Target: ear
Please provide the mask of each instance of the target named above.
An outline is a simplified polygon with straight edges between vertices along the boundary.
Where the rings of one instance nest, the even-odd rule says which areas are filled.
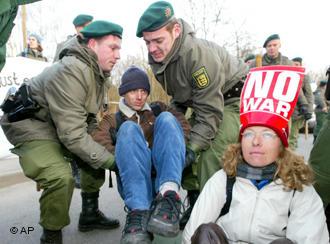
[[[181,27],[179,23],[176,23],[174,26],[173,30],[174,32],[174,36],[175,38],[179,37],[179,36],[181,32]]]
[[[96,45],[96,40],[92,38],[88,40],[87,46],[93,50],[94,50],[94,49]]]

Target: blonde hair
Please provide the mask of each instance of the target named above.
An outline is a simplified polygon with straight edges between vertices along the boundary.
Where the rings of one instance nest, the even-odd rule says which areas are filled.
[[[309,185],[313,183],[314,175],[312,170],[310,166],[306,164],[303,157],[298,155],[290,149],[284,147],[280,153],[278,160],[276,159],[277,169],[273,179],[279,178],[283,181],[284,189],[288,190],[291,189],[295,189],[299,191],[303,191],[303,185]],[[242,151],[241,148],[241,144],[230,144],[224,153],[223,158],[223,168],[228,176],[236,176],[237,170],[237,164],[243,161]]]

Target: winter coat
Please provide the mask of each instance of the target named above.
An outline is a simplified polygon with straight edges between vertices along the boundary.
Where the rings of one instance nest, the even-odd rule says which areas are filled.
[[[110,153],[101,145],[93,140],[89,134],[97,125],[96,115],[102,107],[103,97],[106,81],[109,75],[104,73],[98,65],[96,54],[90,49],[76,42],[61,52],[62,58],[60,61],[47,68],[39,75],[28,81],[31,89],[31,97],[38,103],[41,108],[34,116],[35,117],[12,123],[8,122],[6,114],[1,118],[1,125],[9,142],[15,146],[26,141],[41,140],[50,140],[58,142],[62,144],[70,151],[94,168],[98,168],[111,157]]]
[[[183,233],[183,243],[190,243],[190,238],[201,223],[215,222],[223,229],[230,243],[243,243],[266,244],[278,238],[285,237],[298,244],[308,244],[312,243],[325,244],[329,244],[329,234],[327,228],[322,201],[312,186],[305,186],[301,192],[292,190],[288,191],[283,190],[283,186],[280,179],[270,183],[259,190],[258,190],[249,179],[237,177],[233,189],[231,205],[228,213],[219,218],[219,214],[226,201],[226,181],[227,177],[224,170],[220,170],[207,182],[194,206],[192,213]]]
[[[190,143],[194,145],[197,149],[207,149],[212,139],[214,139],[223,117],[224,102],[231,103],[230,99],[224,101],[223,95],[232,88],[246,76],[248,68],[241,59],[239,60],[229,54],[225,49],[214,43],[209,41],[197,38],[189,25],[184,21],[179,19],[182,31],[167,57],[162,63],[156,63],[149,55],[149,62],[156,78],[160,83],[168,95],[172,96],[172,105],[178,108],[192,108],[195,115],[195,123],[192,127],[190,138]],[[239,100],[239,95],[231,100],[234,101]]]

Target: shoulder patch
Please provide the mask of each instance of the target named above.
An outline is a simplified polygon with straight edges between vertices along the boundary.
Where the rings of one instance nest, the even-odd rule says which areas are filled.
[[[199,88],[204,88],[208,87],[209,83],[209,78],[206,70],[204,66],[203,67],[199,69],[192,74],[192,78],[194,79],[195,83],[195,85]]]

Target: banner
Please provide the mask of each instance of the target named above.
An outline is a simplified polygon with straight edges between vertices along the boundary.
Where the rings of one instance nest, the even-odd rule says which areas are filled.
[[[304,76],[305,68],[301,67],[285,66],[263,66],[265,67],[254,68],[250,70],[241,93],[241,104],[240,111],[241,129],[248,125],[266,125],[282,133],[287,134],[288,122],[293,112],[296,105]]]

